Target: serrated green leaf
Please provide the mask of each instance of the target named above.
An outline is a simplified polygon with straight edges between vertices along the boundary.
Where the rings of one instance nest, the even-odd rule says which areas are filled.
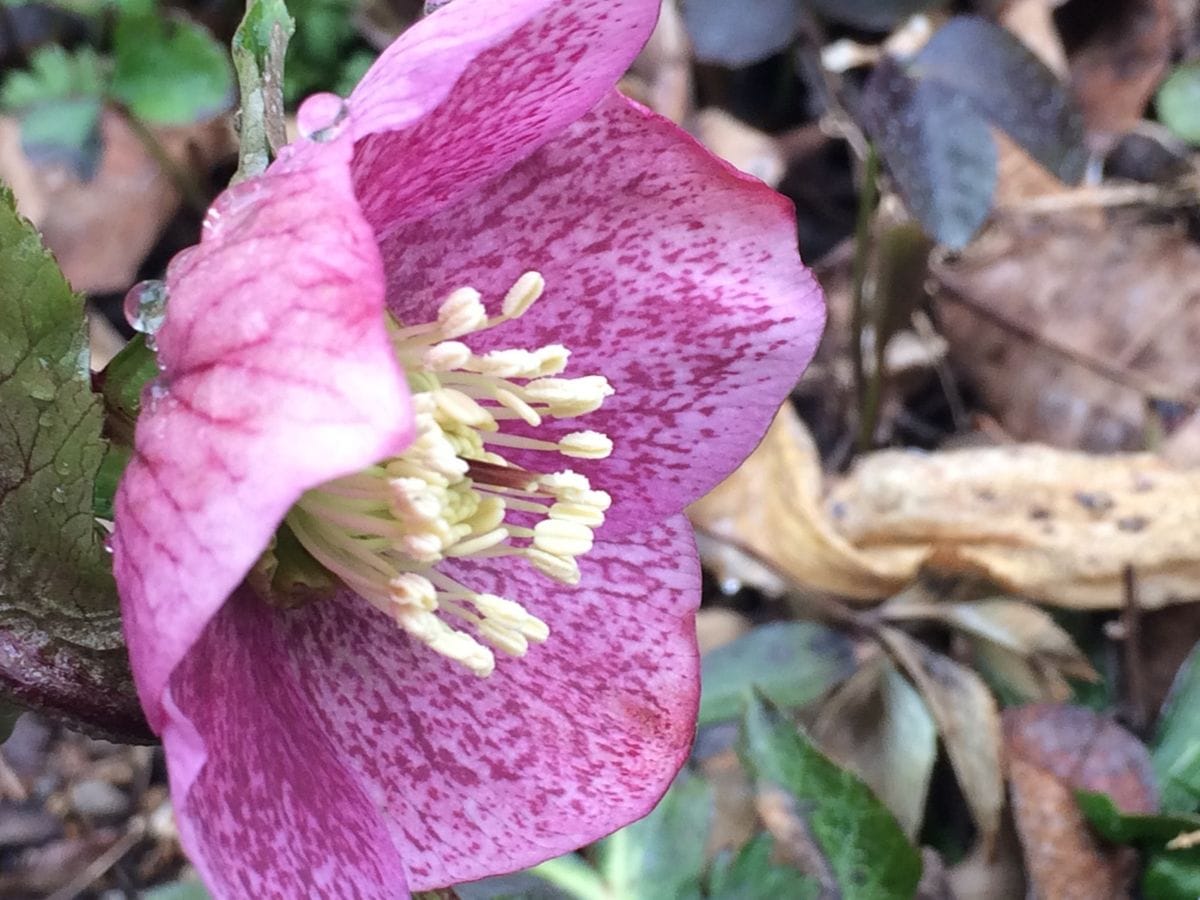
[[[702,692],[699,717],[700,725],[737,718],[742,712],[749,689],[756,687],[777,705],[784,707],[799,707],[813,701],[851,675],[854,670],[853,649],[848,637],[814,622],[789,622],[762,626],[706,655],[702,664]]]
[[[708,896],[711,900],[776,900],[785,896],[797,900],[815,900],[821,896],[821,884],[789,866],[773,862],[771,858],[775,844],[769,834],[763,833],[752,839],[734,856],[727,855],[716,860],[710,873]]]
[[[228,109],[233,101],[233,73],[228,55],[207,30],[188,20],[168,21],[154,14],[126,13],[118,18],[113,37],[114,69],[111,94],[144,122],[165,125],[184,125],[210,118]]]
[[[911,900],[923,870],[920,854],[906,839],[900,825],[863,782],[822,755],[797,727],[757,695],[747,708],[740,737],[739,754],[760,785],[783,792],[792,802],[794,815],[802,819],[823,867],[822,880],[848,900]]]
[[[1157,91],[1156,104],[1160,120],[1175,134],[1192,144],[1200,144],[1200,63],[1192,62],[1178,67]]]
[[[607,883],[612,896],[632,900],[657,900],[668,897],[680,900],[699,898],[702,874],[705,867],[705,845],[713,811],[712,787],[703,779],[684,770],[676,780],[661,801],[649,815],[600,842],[596,849],[597,867]]]
[[[104,65],[97,55],[87,48],[71,54],[56,45],[35,51],[30,60],[30,70],[10,73],[0,89],[0,108],[17,116],[20,121],[23,152],[33,163],[63,165],[69,167],[85,180],[94,175],[101,151],[99,127],[103,93],[107,77]]]
[[[93,513],[94,482],[105,452],[100,399],[91,392],[83,300],[71,290],[33,228],[16,214],[11,194],[0,189],[0,685],[23,703],[46,706],[114,733],[143,728],[128,670],[110,566]]]
[[[1152,760],[1161,790],[1161,809],[1175,812],[1192,812],[1200,808],[1200,644],[1196,644],[1177,674],[1169,697],[1161,716],[1152,750]]]

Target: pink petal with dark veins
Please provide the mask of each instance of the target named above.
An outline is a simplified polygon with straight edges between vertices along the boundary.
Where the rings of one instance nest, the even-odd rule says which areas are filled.
[[[413,641],[360,599],[347,594],[336,604],[316,604],[283,617],[297,674],[347,764],[357,768],[390,819],[412,889],[420,890],[518,869],[581,846],[649,812],[688,754],[699,696],[694,614],[699,602],[699,571],[689,523],[678,517],[621,542],[599,543],[581,562],[583,581],[577,590],[557,586],[515,559],[464,561],[444,568],[471,588],[516,599],[551,626],[551,638],[518,661],[499,656],[495,674],[482,680]]]
[[[162,377],[147,389],[137,430],[135,455],[119,486],[112,548],[132,666],[149,723],[157,732],[165,722],[159,699],[171,673],[267,545],[281,518],[304,490],[401,450],[412,435],[407,389],[387,337],[382,310],[382,272],[377,247],[354,198],[347,164],[350,141],[306,146],[262,177],[228,192],[216,206],[218,217],[201,244],[179,256],[168,270],[168,319],[157,336]]]
[[[170,719],[163,733],[181,838],[187,853],[216,897],[293,900],[308,897],[356,899],[408,897],[401,862],[377,809],[355,775],[342,764],[340,748],[314,718],[291,667],[277,617],[255,597],[243,590],[229,599],[177,670],[164,701]]]
[[[471,284],[494,301],[527,269],[540,270],[547,280],[547,295],[522,318],[468,342],[482,349],[564,343],[573,353],[566,375],[604,373],[617,390],[600,411],[577,420],[541,426],[539,436],[583,428],[606,432],[617,445],[612,458],[594,463],[505,451],[515,463],[537,470],[571,464],[616,499],[603,533],[610,536],[677,512],[720,481],[753,449],[814,352],[825,320],[821,290],[799,259],[792,205],[766,186],[720,162],[671,123],[614,94],[551,143],[464,202],[393,234],[383,245],[391,308],[406,322],[433,319],[438,300],[455,287]]]
[[[353,133],[361,140],[355,156],[355,180],[365,214],[381,237],[404,222],[413,222],[473,193],[480,185],[530,154],[597,103],[612,88],[649,37],[658,15],[659,0],[459,0],[414,25],[387,49],[350,97]]]

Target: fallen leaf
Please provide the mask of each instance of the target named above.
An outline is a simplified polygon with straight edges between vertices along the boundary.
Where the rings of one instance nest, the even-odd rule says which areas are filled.
[[[1100,457],[1033,445],[943,451],[933,454],[889,450],[864,457],[847,477],[833,487],[826,502],[840,533],[863,553],[879,549],[887,558],[924,546],[925,564],[932,571],[982,574],[1013,594],[1072,608],[1120,608],[1126,603],[1125,572],[1131,566],[1136,573],[1139,605],[1152,609],[1200,595],[1200,470],[1180,470],[1149,454]]]
[[[1118,219],[1097,224],[1078,217],[1033,217],[1012,214],[996,218],[994,226],[959,259],[934,270],[942,288],[935,295],[939,324],[950,343],[952,361],[980,391],[984,406],[1013,438],[1101,452],[1144,448],[1148,434],[1147,403],[1151,399],[1177,401],[1190,411],[1200,405],[1200,369],[1194,349],[1200,341],[1200,298],[1191,275],[1200,268],[1200,248],[1178,229]]]
[[[709,150],[745,173],[752,175],[773,187],[778,186],[787,169],[787,163],[778,141],[767,134],[744,123],[721,109],[713,107],[699,111],[691,121],[691,131]]]
[[[688,509],[693,521],[705,532],[749,548],[784,575],[806,588],[864,600],[887,596],[902,587],[915,573],[917,561],[924,555],[921,549],[863,554],[837,532],[821,506],[822,480],[820,461],[810,435],[793,410],[784,405],[757,451],[720,486]]]
[[[1074,798],[1076,789],[1107,793],[1124,812],[1152,812],[1157,802],[1149,754],[1136,738],[1109,720],[1085,708],[1056,705],[1032,705],[1004,712],[1004,733],[1014,813],[1033,894],[1047,900],[1090,900],[1094,898],[1123,896],[1133,861],[1132,850],[1104,846],[1089,828]]]
[[[104,113],[101,124],[104,151],[96,177],[86,183],[60,169],[36,169],[8,151],[9,133],[16,127],[6,120],[0,128],[0,179],[13,184],[20,210],[37,225],[74,289],[91,294],[124,290],[136,279],[137,270],[181,202],[180,192],[124,118],[110,109]],[[155,128],[154,133],[168,159],[188,172],[201,171],[234,151],[233,137],[225,119],[204,124],[177,128]]]
[[[1004,799],[1000,760],[1001,734],[1000,715],[991,692],[979,677],[969,669],[931,650],[898,629],[883,627],[878,634],[880,641],[912,681],[926,702],[942,740],[960,788],[979,831],[980,841],[984,847],[993,847],[998,834]]]
[[[895,817],[910,838],[916,838],[922,824],[931,775],[937,754],[937,730],[928,708],[918,693],[888,659],[880,658],[864,665],[825,701],[812,728],[812,735],[818,746],[835,761],[863,779]]]

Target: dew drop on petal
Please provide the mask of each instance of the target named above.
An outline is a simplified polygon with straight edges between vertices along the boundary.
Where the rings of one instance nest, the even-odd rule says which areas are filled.
[[[126,295],[124,302],[124,313],[129,324],[134,330],[152,337],[162,326],[166,318],[167,290],[165,282],[150,280],[135,285]]]
[[[52,492],[52,499],[60,505],[65,503],[67,495],[65,489],[60,486],[56,486]]]
[[[348,118],[348,106],[344,99],[333,93],[320,93],[309,97],[302,103],[297,112],[297,127],[301,135],[307,139],[320,142],[333,140],[339,134]]]

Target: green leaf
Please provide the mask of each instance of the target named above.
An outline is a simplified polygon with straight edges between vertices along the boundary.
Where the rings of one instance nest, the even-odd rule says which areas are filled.
[[[71,54],[56,45],[36,50],[30,57],[30,70],[13,72],[4,81],[0,93],[0,107],[20,119],[22,148],[27,158],[38,164],[67,166],[86,181],[95,174],[101,150],[99,123],[107,74],[100,58],[87,47]]]
[[[1152,760],[1161,790],[1161,809],[1175,812],[1194,812],[1200,805],[1200,644],[1197,644],[1179,670],[1161,718],[1152,751]]]
[[[705,864],[705,845],[713,811],[712,789],[705,780],[684,770],[652,812],[644,818],[606,838],[596,846],[598,868],[608,885],[612,896],[632,900],[659,900],[666,897],[682,900],[699,897],[701,879]]]
[[[815,900],[821,896],[821,884],[792,867],[772,862],[773,840],[769,834],[763,833],[752,839],[734,857],[726,856],[716,861],[710,874],[708,896],[712,900],[775,900],[785,896],[797,900]]]
[[[919,853],[908,841],[899,824],[863,782],[822,755],[795,726],[761,698],[756,697],[748,708],[742,726],[739,751],[746,768],[754,773],[760,786],[782,791],[791,802],[794,815],[801,820],[824,870],[820,875],[825,888],[849,900],[911,900],[923,869]]]
[[[233,99],[233,77],[229,59],[223,47],[201,26],[186,20],[168,21],[154,14],[130,13],[118,17],[113,37],[114,69],[111,94],[138,118],[148,123],[166,125],[184,125],[210,118],[228,109]]]
[[[83,300],[71,290],[32,227],[16,214],[10,192],[0,189],[0,686],[21,702],[45,707],[112,733],[138,734],[144,727],[128,671],[110,566],[93,513],[94,482],[105,452],[100,399],[91,392]]]
[[[1159,118],[1176,135],[1193,144],[1200,144],[1200,62],[1191,62],[1178,67],[1160,87],[1156,99]]]
[[[699,717],[700,725],[737,718],[742,712],[749,690],[755,686],[777,705],[784,707],[799,707],[811,702],[850,676],[854,670],[853,648],[846,636],[816,623],[792,622],[771,624],[757,628],[742,637],[707,654],[702,662],[702,690]]]
[[[1135,844],[1161,848],[1180,834],[1200,831],[1200,816],[1175,814],[1131,814],[1122,812],[1108,794],[1079,790],[1076,794],[1076,801],[1091,825],[1104,839],[1121,844]]]
[[[1154,855],[1149,861],[1142,881],[1142,896],[1154,900],[1196,900],[1200,895],[1200,848],[1194,848],[1184,851],[1167,851]]]
[[[239,168],[234,181],[239,181],[265,170],[273,153],[286,143],[283,90],[285,53],[296,26],[283,0],[251,0],[233,39],[233,61],[237,74],[241,99],[241,116]]]

